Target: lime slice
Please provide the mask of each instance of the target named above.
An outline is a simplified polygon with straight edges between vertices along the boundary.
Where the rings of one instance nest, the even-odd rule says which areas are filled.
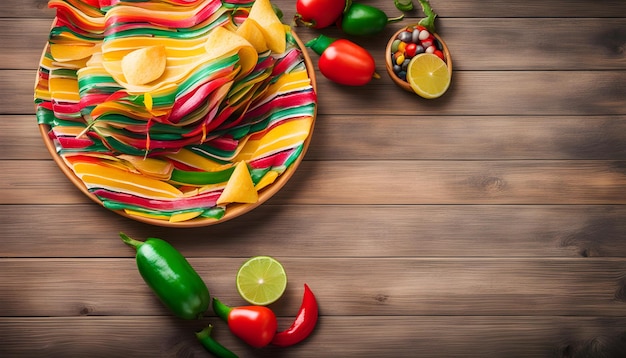
[[[407,80],[414,91],[419,95],[425,98],[430,99],[438,98],[446,92],[451,82],[451,74],[445,62],[436,55],[428,53],[423,53],[412,58],[407,67]]]
[[[256,256],[247,260],[239,269],[236,278],[237,289],[242,298],[251,304],[265,306],[277,301],[283,294],[286,288],[287,282],[287,276],[281,263],[269,256]]]

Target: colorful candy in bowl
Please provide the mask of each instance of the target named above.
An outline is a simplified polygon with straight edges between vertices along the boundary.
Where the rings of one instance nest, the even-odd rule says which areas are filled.
[[[391,79],[400,87],[410,92],[414,92],[425,98],[437,98],[444,94],[450,85],[452,70],[452,60],[448,47],[438,34],[433,33],[423,26],[417,24],[400,29],[391,37],[387,45],[385,54],[387,71]]]

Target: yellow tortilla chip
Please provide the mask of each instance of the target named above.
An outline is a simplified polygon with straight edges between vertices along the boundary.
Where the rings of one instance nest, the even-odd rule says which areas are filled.
[[[258,193],[255,188],[246,163],[244,161],[240,161],[235,168],[222,193],[218,199],[216,204],[220,205],[235,202],[240,203],[254,203],[258,201]]]
[[[143,85],[151,82],[159,78],[165,72],[167,59],[165,47],[161,45],[139,48],[129,53],[122,58],[121,65],[123,74],[127,82],[132,85]]]
[[[85,59],[89,57],[94,53],[100,49],[100,45],[88,44],[83,45],[81,44],[64,44],[50,43],[50,50],[51,54],[55,61],[64,62],[74,61],[79,60]]]
[[[259,53],[263,53],[269,49],[264,35],[261,27],[254,19],[248,18],[237,28],[236,33],[246,39],[255,49]]]
[[[270,185],[271,184],[278,178],[279,174],[277,171],[271,170],[265,174],[257,184],[255,187],[256,190],[259,191],[264,188]]]
[[[170,216],[166,214],[147,213],[139,211],[128,209],[124,209],[124,211],[127,215],[140,217],[158,220],[169,220]]]
[[[248,18],[255,20],[260,26],[261,31],[262,31],[269,49],[276,53],[281,53],[285,52],[286,46],[286,37],[285,28],[276,14],[273,9],[270,0],[256,0],[250,10]]]
[[[130,163],[131,166],[144,175],[158,179],[165,180],[170,179],[174,167],[172,163],[165,160],[154,158],[148,158],[124,154],[120,154],[117,158],[124,160]]]
[[[215,28],[209,35],[205,44],[208,59],[215,59],[223,56],[230,55],[238,52],[240,58],[241,72],[239,76],[247,74],[256,66],[258,59],[258,54],[253,45],[241,36],[220,26]]]
[[[194,211],[190,212],[185,212],[172,214],[169,219],[169,222],[180,222],[190,220],[197,217],[202,214],[202,211]]]

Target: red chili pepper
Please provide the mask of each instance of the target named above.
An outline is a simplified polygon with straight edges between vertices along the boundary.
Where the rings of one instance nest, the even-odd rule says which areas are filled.
[[[248,344],[254,347],[259,348],[266,346],[271,342],[277,330],[277,320],[273,311],[267,307],[263,306],[250,306],[230,307],[217,300],[219,299],[213,298],[213,309],[216,314],[228,324],[229,328],[233,334]]]
[[[367,84],[373,78],[379,78],[379,76],[375,71],[375,61],[371,54],[366,50],[360,46],[346,39],[336,39],[328,37],[324,35],[320,35],[305,44],[320,56],[318,63],[318,67],[320,71],[324,76],[332,81],[343,85],[354,86],[359,86]]]
[[[318,317],[318,305],[315,296],[307,284],[304,284],[304,293],[300,309],[296,318],[290,327],[284,331],[277,333],[276,334],[271,342],[274,345],[284,347],[293,345],[303,340],[309,336],[316,325]]]

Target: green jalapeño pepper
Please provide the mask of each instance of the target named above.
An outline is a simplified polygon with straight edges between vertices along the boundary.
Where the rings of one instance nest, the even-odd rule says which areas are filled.
[[[365,36],[374,35],[382,32],[388,23],[395,22],[403,19],[404,15],[394,18],[388,18],[385,12],[375,7],[358,3],[352,3],[344,13],[341,23],[341,27],[344,32],[350,35]]]
[[[210,324],[200,331],[196,332],[195,334],[197,338],[206,350],[215,356],[219,358],[239,358],[236,354],[225,347],[214,339],[211,335],[212,330],[213,326]]]
[[[145,282],[155,293],[160,300],[177,316],[184,319],[191,319],[200,318],[209,307],[210,297],[206,284],[181,253],[167,242],[156,238],[149,238],[144,242],[133,239],[120,232],[121,239],[128,245],[136,249],[136,263],[139,271]]]

